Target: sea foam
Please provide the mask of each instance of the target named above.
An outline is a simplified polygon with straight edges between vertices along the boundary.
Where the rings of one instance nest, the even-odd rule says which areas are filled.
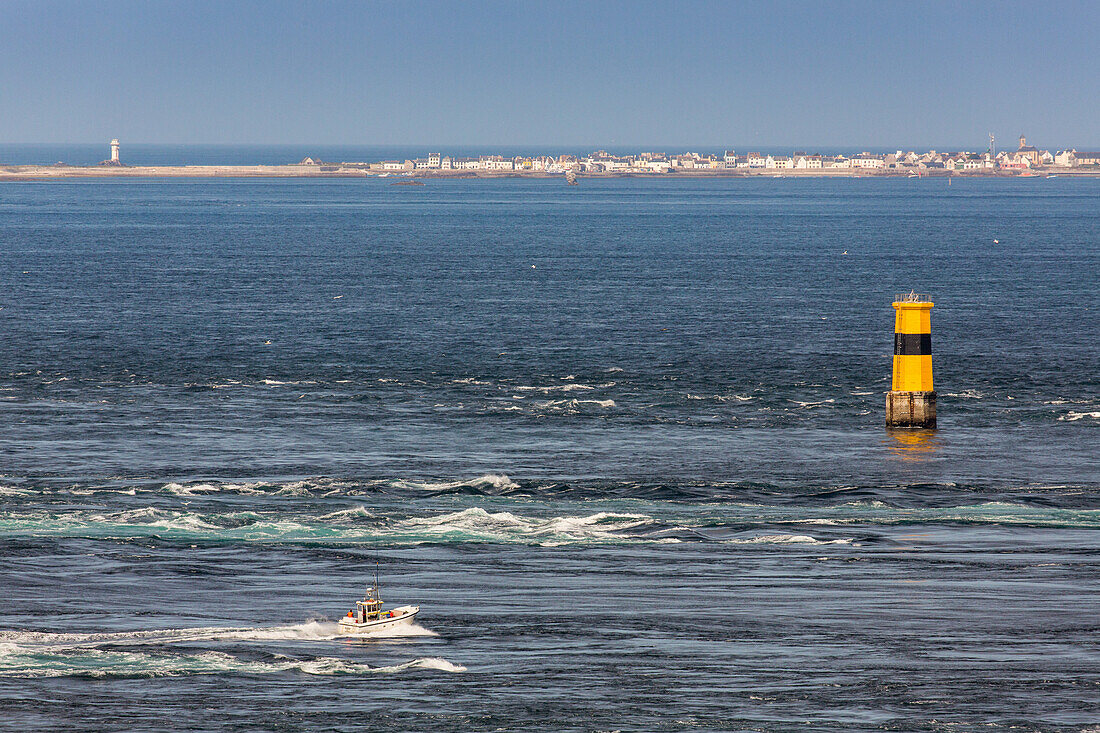
[[[346,659],[325,656],[306,659],[297,659],[283,655],[275,655],[272,661],[246,660],[225,652],[205,651],[194,654],[184,654],[88,648],[46,655],[6,645],[0,648],[0,677],[27,678],[88,677],[97,679],[110,678],[147,678],[201,675],[261,675],[294,672],[311,675],[333,676],[339,675],[391,674],[414,670],[430,670],[454,673],[466,672],[466,667],[438,657],[421,657],[397,664],[376,667]]]

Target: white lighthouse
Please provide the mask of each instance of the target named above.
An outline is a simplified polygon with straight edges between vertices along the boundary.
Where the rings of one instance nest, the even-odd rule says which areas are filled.
[[[120,144],[118,139],[111,139],[110,143],[111,153],[110,162],[116,164],[120,163],[119,152],[120,148]]]

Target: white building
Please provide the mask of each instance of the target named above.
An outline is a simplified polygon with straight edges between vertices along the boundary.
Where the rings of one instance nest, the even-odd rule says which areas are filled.
[[[511,159],[505,159],[501,156],[497,155],[495,156],[481,156],[479,160],[481,169],[499,171],[510,170],[514,170],[514,161]]]
[[[967,154],[959,157],[962,159],[956,162],[956,170],[960,169],[965,170],[975,170],[985,168],[985,160],[981,155],[975,154]]]
[[[623,171],[629,169],[633,164],[632,159],[613,156],[604,156],[593,159],[595,163],[601,166],[603,171]]]
[[[868,153],[861,153],[860,155],[854,156],[851,160],[851,167],[863,169],[873,169],[882,168],[886,165],[882,157],[872,155]]]
[[[480,160],[467,157],[454,157],[451,163],[453,169],[460,170],[474,170],[481,169],[482,167]]]

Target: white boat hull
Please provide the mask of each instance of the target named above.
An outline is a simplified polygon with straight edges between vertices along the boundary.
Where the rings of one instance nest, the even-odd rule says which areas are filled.
[[[389,630],[403,626],[412,624],[415,617],[419,610],[419,606],[403,606],[391,610],[389,613],[394,615],[374,620],[369,620],[361,623],[353,618],[344,616],[338,623],[338,635],[348,636],[367,635]]]

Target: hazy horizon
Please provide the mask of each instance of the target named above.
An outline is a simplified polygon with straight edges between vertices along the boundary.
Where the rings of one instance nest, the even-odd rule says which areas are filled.
[[[0,43],[10,63],[0,64],[0,140],[33,144],[77,144],[119,137],[127,144],[422,146],[443,147],[789,148],[890,150],[898,147],[985,150],[989,131],[1008,144],[1022,133],[1042,147],[1100,148],[1100,100],[1086,88],[1098,69],[1094,40],[1100,27],[1100,8],[1075,0],[1050,3],[903,3],[848,0],[808,5],[644,2],[521,4],[494,1],[463,5],[440,2],[263,2],[166,4],[46,1],[38,4],[0,4]]]
[[[789,153],[795,151],[834,154],[854,152],[891,153],[897,150],[924,152],[931,150],[984,152],[989,147],[988,137],[969,143],[947,144],[915,144],[907,143],[894,145],[828,144],[813,146],[795,143],[769,143],[738,145],[734,142],[720,143],[631,144],[615,143],[470,143],[454,144],[411,142],[403,143],[303,142],[256,143],[252,142],[170,142],[121,140],[122,150],[147,149],[298,149],[401,150],[433,152],[522,150],[534,153],[541,151],[573,151],[586,153],[601,150],[613,151],[681,153],[685,152],[720,153],[726,150],[735,150],[740,154],[751,151]],[[79,141],[0,141],[0,151],[4,148],[99,148],[109,152],[109,140]],[[1073,148],[1084,150],[1086,146],[1058,141],[1036,140],[1027,135],[1028,144],[1052,151]],[[996,141],[997,151],[1017,149],[1017,137],[1002,139],[998,137]]]

